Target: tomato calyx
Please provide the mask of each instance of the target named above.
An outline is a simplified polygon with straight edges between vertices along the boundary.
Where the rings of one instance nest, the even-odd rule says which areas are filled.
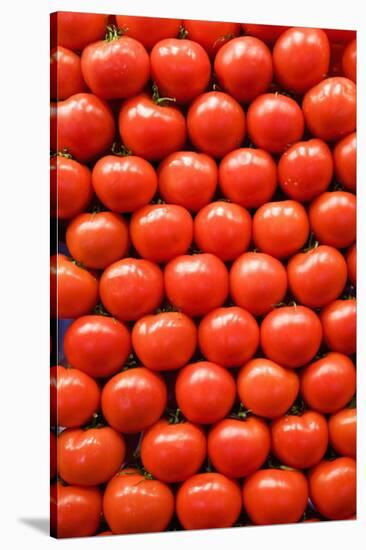
[[[297,305],[296,301],[292,300],[291,301],[285,302],[286,301],[280,302],[276,303],[278,304],[274,304],[271,306],[275,309],[278,309],[284,307],[293,307],[296,312]]]
[[[223,35],[221,36],[216,39],[212,46],[214,47],[212,48],[216,48],[219,44],[224,43],[236,37],[235,36],[233,33],[229,33],[225,35]]]
[[[267,459],[265,467],[268,469],[276,469],[286,471],[299,471],[296,469],[291,467],[281,463],[281,462],[276,459],[273,455],[269,455],[268,459]]]
[[[156,105],[161,106],[168,106],[166,105],[172,102],[174,103],[176,102],[176,98],[164,97],[160,97],[160,95],[158,87],[155,82],[154,82],[152,86],[152,100]]]
[[[181,25],[179,29],[178,38],[181,39],[185,39],[189,36],[189,32],[185,29],[184,25]]]
[[[111,316],[107,310],[104,307],[100,301],[95,307],[93,313],[96,315],[100,315],[106,317],[111,317]],[[95,213],[97,213],[96,211]]]
[[[115,155],[119,157],[123,157],[130,156],[132,155],[132,151],[125,147],[122,143],[120,144],[116,143],[118,142],[113,142],[113,143],[110,150]]]
[[[112,42],[112,41],[120,39],[126,31],[125,29],[122,29],[117,26],[113,24],[109,25],[107,25],[106,29],[106,33],[104,39],[107,42]]]
[[[298,397],[294,404],[292,406],[286,414],[286,416],[301,416],[305,413],[306,408],[304,400],[300,397]]]
[[[346,408],[351,409],[353,409],[357,407],[357,398],[356,393],[351,400],[346,407]]]
[[[240,404],[238,410],[231,413],[229,417],[230,418],[238,420],[246,420],[250,415],[252,412],[252,410],[250,409],[246,409],[242,402]]]
[[[164,304],[159,308],[156,311],[157,314],[161,313],[174,312],[180,312],[180,309],[176,307],[170,303],[167,302]]]
[[[305,253],[309,253],[316,249],[319,245],[319,241],[316,240],[315,235],[313,232],[311,232],[307,243],[303,249],[302,252]]]
[[[83,426],[81,430],[86,431],[90,429],[98,429],[107,426],[107,424],[104,419],[104,418],[101,413],[94,413],[90,421],[87,425]]]
[[[60,151],[52,152],[51,150],[50,154],[51,158],[61,157],[69,159],[71,159],[74,157],[69,152],[67,148],[64,148]]]
[[[185,422],[185,419],[182,415],[182,411],[178,408],[174,410],[168,409],[167,413],[168,417],[168,423],[173,425],[183,423]]]
[[[138,367],[138,363],[134,355],[132,354],[130,354],[121,371],[122,372],[124,372],[131,369],[136,368]]]

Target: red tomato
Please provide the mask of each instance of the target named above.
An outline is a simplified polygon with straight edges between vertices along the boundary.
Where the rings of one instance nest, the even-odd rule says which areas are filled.
[[[338,43],[330,42],[330,64],[328,73],[328,77],[343,76],[342,63],[342,58],[344,50],[344,45]]]
[[[357,48],[356,39],[349,42],[344,51],[342,58],[342,66],[344,74],[346,77],[356,82],[357,76]]]
[[[175,19],[148,17],[121,15],[116,15],[116,23],[126,36],[130,36],[143,44],[148,51],[158,42],[166,38],[173,38],[178,35],[181,24],[181,20]]]
[[[256,146],[272,153],[281,153],[291,145],[301,139],[304,131],[304,118],[300,106],[291,98],[280,94],[270,93],[259,95],[250,105],[247,114],[248,133],[250,138]]]
[[[335,520],[347,519],[356,512],[356,464],[354,459],[346,457],[342,457],[331,461],[326,461],[322,462],[312,469],[309,476],[310,496],[312,502],[320,513],[328,519]]]
[[[57,471],[57,438],[54,433],[50,430],[50,477],[51,481],[55,476]]]
[[[285,414],[293,404],[298,394],[300,384],[299,378],[295,372],[284,368],[274,362],[264,358],[256,358],[244,365],[240,371],[237,380],[237,389],[239,397],[245,408],[251,410],[253,414],[271,419],[279,417]]]
[[[353,132],[339,141],[335,146],[333,151],[335,172],[338,183],[339,182],[350,192],[356,192],[356,169],[357,155],[356,132]]]
[[[112,377],[105,385],[102,392],[102,412],[109,425],[120,432],[127,433],[136,433],[144,430],[156,422],[161,416],[166,406],[167,400],[167,390],[163,379],[160,375],[142,367],[139,367],[124,371]]]
[[[106,530],[102,532],[97,534],[96,536],[109,536],[113,535],[113,532],[109,530]]]
[[[126,258],[110,265],[103,273],[100,282],[100,297],[105,308],[114,316],[120,320],[125,321],[134,321],[158,308],[162,301],[164,289],[163,286],[163,276],[159,267],[155,264],[147,260],[131,258]]]
[[[224,261],[230,261],[235,259],[241,254],[246,251],[250,244],[251,240],[251,229],[252,223],[250,213],[245,209],[237,204],[224,201],[217,201],[209,204],[199,211],[194,220],[194,240],[196,244],[201,250],[215,255]]]
[[[143,436],[141,446],[141,458],[144,468],[152,474],[155,478],[167,483],[175,483],[184,481],[196,473],[200,468],[206,456],[206,438],[202,429],[196,425],[186,422],[176,424],[170,423],[166,420],[160,420],[146,431]]]
[[[137,252],[141,257],[157,263],[165,263],[177,256],[186,253],[192,242],[193,236],[193,221],[189,212],[181,206],[169,204],[156,204],[144,206],[133,214],[130,224],[130,229],[131,241]]]
[[[51,51],[50,64],[50,85],[51,89],[50,93],[51,99],[57,101],[66,99],[75,94],[86,91],[86,85],[82,75],[81,68],[80,57],[71,50],[59,46]]]
[[[243,490],[243,498],[244,508],[252,522],[256,525],[274,524],[295,523],[301,518],[306,508],[308,499],[308,484],[305,476],[302,472],[276,469],[267,469],[257,471],[244,481]]]
[[[200,44],[206,51],[210,57],[214,57],[218,50],[228,41],[240,34],[240,24],[227,22],[206,21],[194,20],[183,20],[183,27],[188,34],[188,38]]]
[[[235,381],[231,374],[224,368],[214,363],[203,361],[187,365],[179,373],[176,381],[175,394],[178,405],[185,417],[192,422],[202,424],[212,424],[224,418],[229,412],[234,404],[235,396]]]
[[[241,511],[242,506],[241,499],[240,490],[237,484],[232,480],[218,473],[204,473],[198,474],[185,481],[180,487],[177,493],[176,502],[176,511],[180,522],[185,530],[231,527],[237,519]]]
[[[262,40],[269,45],[273,45],[279,37],[288,27],[284,26],[269,25],[261,24],[253,24],[243,23],[242,26],[245,35],[249,35],[254,36]]]
[[[143,365],[153,370],[163,371],[168,370],[174,370],[183,366],[189,362],[196,348],[197,342],[197,330],[193,321],[187,316],[182,313],[176,312],[163,312],[158,314],[145,316],[138,320],[134,325],[132,332],[132,341],[134,350]]]
[[[208,92],[197,97],[189,107],[187,117],[187,125],[189,138],[194,147],[203,152],[216,158],[221,158],[231,151],[241,145],[245,137],[246,129],[245,114],[241,106],[234,98],[227,94],[220,92]]]
[[[57,13],[57,40],[59,45],[72,50],[81,50],[89,44],[102,38],[105,33],[108,17],[107,15],[87,13],[63,12],[61,11]]]
[[[305,94],[302,106],[306,124],[309,130],[314,136],[327,141],[335,141],[347,135],[355,130],[356,126],[356,87],[354,82],[344,77],[332,77],[324,80],[312,88]]]
[[[324,193],[317,197],[311,204],[309,208],[309,219],[312,230],[320,243],[338,248],[344,248],[350,246],[356,240],[356,198],[354,194],[340,191],[333,191]]]
[[[91,174],[88,168],[69,158],[58,156],[50,159],[50,198],[51,204],[50,208],[52,217],[56,217],[60,219],[66,219],[71,218],[82,212],[87,208],[93,193],[91,182]]]
[[[348,278],[355,287],[357,280],[357,257],[356,244],[355,242],[348,250],[346,256],[348,274]]]
[[[192,317],[205,315],[212,310],[223,305],[227,297],[229,289],[229,277],[225,264],[213,254],[203,254],[178,256],[169,262],[166,267],[164,273],[164,278],[166,294],[169,301],[176,307],[184,313]]]
[[[347,456],[356,459],[357,422],[357,413],[356,408],[346,408],[330,416],[328,423],[330,444],[337,453],[342,456]]]
[[[255,213],[253,220],[253,239],[256,247],[262,251],[271,255],[277,258],[287,258],[302,248],[308,239],[309,229],[309,223],[307,214],[305,208],[298,202],[291,200],[283,200],[285,201],[271,202],[262,205]]]
[[[235,307],[218,308],[212,311],[202,319],[199,325],[198,336],[199,346],[204,356],[210,361],[226,367],[237,367],[242,365],[254,355],[259,345],[259,329],[256,321],[250,313],[243,309]]]
[[[356,323],[357,319],[356,306],[356,299],[350,299],[348,300],[337,300],[331,303],[323,309],[320,315],[320,319],[323,327],[323,338],[326,345],[330,350],[349,355],[356,352]]]
[[[306,202],[326,191],[332,179],[333,173],[333,160],[331,151],[326,143],[318,139],[311,139],[308,141],[301,141],[291,146],[281,157],[278,166],[278,177],[280,185],[284,193],[291,198],[302,202]]]
[[[311,309],[302,306],[294,305],[295,306],[282,307],[271,312],[265,317],[261,325],[261,346],[264,353],[267,357],[285,367],[296,368],[304,365],[310,361],[316,354],[320,346],[322,338],[322,327],[319,318]]]
[[[288,264],[288,279],[290,290],[297,301],[304,305],[314,308],[322,307],[339,297],[343,290],[347,279],[347,265],[341,253],[334,248],[325,245],[321,245],[306,252],[300,253],[292,257]]]
[[[345,44],[349,43],[352,39],[356,38],[356,31],[352,30],[329,29],[324,29],[324,30],[327,35],[330,42],[333,42],[339,44]]]

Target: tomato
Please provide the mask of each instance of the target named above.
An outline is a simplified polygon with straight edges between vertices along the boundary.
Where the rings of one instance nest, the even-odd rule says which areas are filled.
[[[168,204],[156,204],[144,206],[133,214],[130,224],[130,232],[132,243],[138,253],[141,257],[157,263],[165,263],[177,256],[186,253],[192,242],[193,236],[193,221],[189,212],[183,206]]]
[[[250,359],[255,353],[259,344],[259,329],[256,321],[251,314],[244,309],[233,306],[234,307],[219,308],[212,311],[203,318],[199,324],[198,335],[199,346],[204,356],[210,361],[226,367],[236,367],[240,366]]]
[[[165,289],[168,300],[182,312],[192,317],[205,315],[212,310],[223,305],[227,297],[229,289],[229,276],[225,264],[213,254],[203,254],[178,256],[169,262],[165,268],[164,275]]]
[[[250,138],[258,148],[262,148],[271,153],[281,153],[291,145],[301,139],[304,131],[304,118],[300,106],[291,98],[280,94],[270,93],[259,95],[250,105],[247,114],[248,133]]]
[[[299,378],[295,372],[284,368],[273,361],[263,358],[257,358],[250,361],[240,369],[237,381],[237,389],[239,397],[245,408],[251,410],[253,414],[263,417],[272,419],[284,415],[290,408],[293,404],[298,394],[300,384]]]
[[[329,304],[321,311],[320,318],[323,328],[323,334],[324,342],[330,350],[349,355],[356,352],[356,323],[357,319],[356,308],[356,299],[350,299],[348,300],[337,300]]]
[[[175,99],[178,103],[185,104],[190,103],[195,97],[204,92],[208,85],[211,74],[211,64],[207,54],[200,44],[186,39],[169,38],[159,41],[153,48],[150,55],[151,63],[151,70],[152,78],[155,82],[161,94]]]
[[[93,192],[91,182],[91,174],[88,168],[69,158],[62,156],[57,156],[50,159],[50,208],[52,217],[56,217],[60,219],[66,219],[71,218],[86,210],[91,199]]]
[[[199,211],[194,220],[194,240],[196,244],[201,250],[215,255],[224,261],[228,261],[236,259],[239,255],[246,251],[250,244],[251,240],[251,231],[252,221],[249,212],[238,204],[221,201],[217,201],[209,204]]]
[[[64,100],[75,94],[86,91],[86,85],[82,75],[80,57],[71,50],[59,46],[51,51],[50,64],[50,95],[52,100]]]
[[[356,39],[353,39],[346,47],[343,54],[342,59],[342,66],[344,74],[346,77],[356,82],[357,74],[356,75],[357,69],[357,48]]]
[[[347,456],[356,459],[357,422],[357,413],[356,408],[346,408],[330,416],[328,423],[330,444],[337,453],[342,456]]]
[[[178,35],[181,24],[181,20],[177,19],[158,18],[122,15],[116,15],[116,23],[126,36],[130,36],[143,44],[148,51],[158,42],[166,38],[176,37]]]
[[[196,212],[211,201],[215,193],[218,175],[217,167],[215,161],[210,157],[204,154],[191,151],[178,152],[173,153],[163,160],[158,169],[159,189],[159,193],[166,202],[176,204],[184,207],[192,212]]]
[[[114,316],[120,320],[125,321],[131,321],[136,320],[144,315],[153,311],[162,303],[164,289],[162,272],[157,265],[147,260],[131,258],[126,258],[110,265],[103,273],[100,282],[100,297],[105,308]]]
[[[287,258],[302,248],[308,239],[309,231],[309,223],[307,214],[305,208],[298,202],[291,200],[265,203],[255,212],[253,219],[253,238],[256,248],[277,258]]]
[[[50,283],[51,305],[51,317],[57,317],[60,319],[68,319],[75,318],[90,313],[94,308],[98,299],[98,281],[91,273],[75,264],[68,258],[62,254],[51,256],[50,267]]]
[[[355,130],[356,126],[356,87],[354,82],[344,77],[332,77],[322,81],[311,89],[305,94],[302,105],[306,124],[309,130],[314,136],[327,141],[335,141],[347,135]]]
[[[252,522],[256,525],[274,524],[295,523],[301,518],[307,506],[308,494],[308,484],[305,476],[302,472],[276,469],[267,469],[257,471],[244,481],[243,490],[243,498],[244,508]]]
[[[356,512],[356,464],[354,459],[346,457],[342,457],[331,461],[326,461],[322,462],[312,469],[309,476],[310,496],[311,500],[319,512],[328,519],[335,520],[347,519]]]
[[[328,73],[328,77],[343,76],[342,62],[342,58],[344,50],[344,45],[339,43],[330,42],[330,64]]]
[[[348,275],[348,277],[351,282],[354,286],[356,285],[357,275],[357,257],[356,244],[355,242],[348,250],[346,256]]]
[[[61,11],[57,13],[57,40],[59,45],[72,50],[81,50],[89,44],[102,38],[105,32],[107,23],[108,15],[86,13],[64,12]]]
[[[261,325],[261,344],[262,350],[267,357],[285,367],[294,368],[301,367],[310,361],[316,354],[320,346],[322,338],[322,327],[319,319],[315,312],[308,308],[303,306],[294,305],[290,306],[282,307],[271,312],[265,317]]]
[[[324,193],[317,197],[311,204],[309,208],[309,219],[311,228],[320,243],[338,248],[344,248],[350,246],[356,240],[356,198],[354,194],[340,191],[333,191]]]
[[[237,484],[232,480],[218,473],[211,472],[198,474],[185,481],[178,490],[176,500],[176,511],[180,522],[184,529],[202,529],[231,527],[235,522],[240,514],[242,505],[241,500],[240,490]]]
[[[267,90],[272,80],[273,73],[271,52],[264,42],[254,37],[246,36],[233,39],[221,47],[215,58],[214,69],[219,85],[228,93],[241,103],[248,103]]]
[[[243,23],[242,26],[245,35],[254,36],[262,40],[267,44],[271,46],[288,27],[284,26],[271,25],[259,24],[253,24]]]
[[[328,37],[323,30],[314,28],[294,27],[283,32],[276,42],[273,51],[273,59],[275,76],[278,83],[286,89],[302,94],[322,80],[327,75],[329,66],[330,56],[330,49]]]
[[[256,208],[269,201],[272,197],[276,189],[277,183],[277,169],[274,161],[270,154],[263,150],[250,148],[241,148],[230,152],[221,161],[219,168],[219,184],[222,194],[232,201],[246,208]]]
[[[318,139],[309,139],[311,140],[297,142],[288,149],[281,157],[278,166],[278,177],[281,188],[286,195],[295,200],[302,202],[306,202],[326,191],[332,179],[333,173],[333,160],[331,151],[326,143]]]
[[[143,435],[141,446],[141,458],[144,468],[148,471],[156,478],[163,482],[170,483],[182,482],[194,475],[201,467],[206,455],[206,438],[202,428],[188,422],[173,424],[166,420],[161,420],[149,428]]]
[[[329,40],[332,42],[339,44],[345,44],[349,43],[352,39],[356,38],[356,31],[352,30],[330,29],[324,29],[324,30],[327,35]]]
[[[105,490],[103,500],[103,513],[108,525],[114,534],[147,533],[165,531],[174,513],[174,496],[169,486],[157,480],[145,479],[143,475],[126,470],[119,473],[110,480]]]
[[[51,431],[50,432],[50,477],[51,481],[55,476],[57,471],[57,438],[55,434]]]
[[[183,27],[188,34],[188,38],[200,44],[206,51],[210,57],[214,57],[218,50],[228,41],[240,34],[240,24],[227,22],[206,21],[194,20],[183,20]]]
[[[346,190],[356,193],[356,167],[357,157],[356,132],[353,132],[339,141],[338,141],[333,150],[335,174],[338,182],[340,182],[345,188]]]
[[[313,409],[324,414],[335,413],[344,407],[351,399],[355,393],[356,385],[356,371],[353,363],[347,356],[335,352],[331,352],[322,358],[312,363],[303,370],[301,377],[301,392],[304,399],[308,406]]]
[[[297,301],[306,306],[315,308],[322,307],[339,297],[343,290],[347,279],[347,268],[346,263],[341,253],[334,248],[325,245],[321,245],[306,252],[300,253],[292,257],[288,264],[288,279],[290,290]]]
[[[136,433],[142,431],[156,422],[161,416],[166,406],[167,400],[167,390],[163,379],[160,375],[142,367],[138,367],[120,373],[112,377],[105,385],[102,392],[102,412],[109,425],[120,432],[127,433]]]
[[[113,532],[109,530],[106,530],[102,532],[97,534],[96,536],[109,536],[113,535]]]
[[[212,424],[220,420],[226,416],[232,408],[235,398],[235,392],[236,392],[234,379],[230,373],[224,368],[214,363],[203,361],[202,362],[192,363],[181,369],[176,380],[175,393],[177,403],[183,414],[189,421],[201,424]]]
[[[267,458],[270,450],[270,433],[266,423],[262,420],[255,417],[250,417],[244,420],[230,419],[225,419],[211,427],[208,437],[208,456],[214,467],[217,471],[231,478],[239,478],[247,476],[258,470]]]
[[[102,496],[100,490],[94,487],[64,486],[60,481],[57,484],[51,485],[51,533],[58,538],[64,538],[90,536],[94,535],[98,530],[100,523],[102,511]]]
[[[119,371],[123,366],[129,355],[131,350],[130,334],[126,326],[118,320],[108,317],[100,315],[91,315],[78,318],[67,328],[64,338],[64,351],[67,361],[74,367],[94,377],[107,377],[112,375]]]
[[[188,363],[192,356],[196,348],[197,340],[197,330],[193,321],[187,316],[182,313],[176,312],[163,312],[158,314],[145,316],[138,320],[134,325],[132,332],[132,341],[134,350],[143,365],[151,369],[160,371],[177,369]]]
[[[170,154],[181,149],[185,143],[186,139],[186,122],[182,113],[174,106],[166,105],[160,100],[153,101],[147,94],[141,94],[129,99],[123,103],[119,115],[119,130],[122,141],[126,147],[136,155],[140,156],[149,161],[158,161]]]
[[[209,92],[199,96],[193,101],[189,107],[187,117],[187,126],[189,138],[193,146],[202,152],[217,158],[221,158],[234,149],[241,145],[245,137],[246,129],[245,114],[241,106],[234,98],[227,94],[220,92]]]

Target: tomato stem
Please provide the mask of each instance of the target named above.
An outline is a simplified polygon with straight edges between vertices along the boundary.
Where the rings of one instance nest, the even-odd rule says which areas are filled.
[[[184,25],[181,25],[179,29],[178,39],[186,39],[188,37],[189,33],[185,28]]]
[[[153,102],[157,105],[165,106],[164,105],[164,104],[172,102],[176,102],[176,98],[162,97],[160,97],[159,91],[157,86],[155,82],[154,82],[152,86],[152,93],[153,91],[152,98]]]
[[[53,152],[50,153],[51,158],[60,157],[71,159],[73,158],[71,154],[72,153],[69,153],[67,148],[63,148],[61,151]]]
[[[114,155],[122,157],[128,156],[132,155],[132,151],[127,148],[122,144],[118,144],[117,142],[113,142],[112,146],[111,147],[111,151]]]
[[[124,33],[123,29],[121,29],[115,25],[111,24],[106,27],[105,41],[108,42],[115,41],[113,40],[118,40]]]
[[[304,249],[303,250],[304,253],[307,253],[315,249],[319,246],[319,242],[315,239],[315,235],[312,231],[309,236],[309,239]]]

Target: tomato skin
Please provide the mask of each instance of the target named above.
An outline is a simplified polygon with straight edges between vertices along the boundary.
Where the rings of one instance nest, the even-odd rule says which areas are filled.
[[[338,248],[344,248],[352,245],[356,238],[356,198],[354,194],[341,191],[325,192],[318,196],[311,204],[309,208],[309,217],[311,228],[320,243]]]
[[[146,205],[134,213],[130,222],[130,233],[132,243],[140,256],[148,260],[159,263],[165,263],[177,256],[186,253],[192,242],[193,236],[193,221],[189,212],[181,206],[169,204],[156,204],[152,205]]]
[[[290,27],[283,26],[271,25],[259,24],[251,24],[243,23],[242,26],[245,35],[255,36],[270,46],[274,44],[275,42],[284,31]]]
[[[72,51],[61,46],[59,46],[51,51],[50,64],[50,95],[52,100],[64,100],[73,95],[79,93],[86,91],[87,88],[82,75],[80,57]]]
[[[141,445],[141,458],[144,468],[152,474],[155,478],[167,483],[173,483],[182,482],[194,475],[201,467],[206,455],[206,438],[202,428],[193,424],[186,422],[175,424],[170,424],[168,420],[163,419],[152,426],[144,433]]]
[[[351,282],[354,286],[356,286],[357,278],[357,254],[356,243],[354,243],[348,250],[346,256],[348,275],[348,277]]]
[[[132,332],[132,341],[134,350],[143,365],[153,370],[161,371],[178,369],[188,363],[192,356],[196,348],[197,342],[197,330],[193,321],[187,316],[182,313],[176,312],[164,312],[154,315],[150,315],[140,318],[134,325]]]
[[[199,346],[204,356],[211,362],[216,363],[227,368],[240,366],[250,359],[255,353],[259,344],[259,329],[256,321],[250,313],[243,309],[233,306],[234,307],[219,308],[212,311],[203,318],[199,325],[198,334]]]
[[[204,21],[194,20],[184,20],[183,23],[184,28],[188,33],[188,38],[200,44],[206,51],[210,57],[214,57],[220,48],[228,41],[240,34],[240,24],[227,22]]]
[[[241,145],[245,137],[246,131],[246,125],[245,114],[240,104],[231,96],[222,92],[208,92],[199,96],[193,101],[189,107],[187,117],[187,123],[188,135],[191,142],[198,150],[215,158],[223,158],[227,153]]]
[[[353,132],[336,143],[333,151],[335,172],[337,180],[350,192],[356,192],[356,173],[357,151],[357,143],[356,132]]]
[[[357,77],[357,49],[356,38],[347,45],[344,51],[342,58],[342,65],[343,71],[345,76],[356,83]]]
[[[113,535],[113,532],[109,530],[106,530],[102,532],[97,534],[96,536],[109,536]]]
[[[198,474],[185,481],[178,490],[176,498],[176,511],[180,522],[185,530],[231,527],[238,518],[242,507],[240,490],[237,484],[232,480],[218,473],[211,472]]]
[[[322,327],[318,316],[309,308],[302,306],[295,305],[278,308],[272,311],[265,317],[261,325],[261,344],[262,350],[267,357],[285,367],[292,368],[298,368],[308,363],[316,354],[320,346],[322,338]]]
[[[100,282],[100,295],[103,305],[113,316],[122,321],[134,321],[158,308],[162,301],[164,289],[163,286],[163,276],[159,267],[155,264],[147,260],[131,258],[125,258],[110,265],[103,273]]]
[[[307,505],[308,495],[308,484],[305,475],[301,472],[276,469],[267,469],[257,471],[244,481],[243,490],[243,498],[244,508],[251,520],[256,525],[295,523],[302,517]]]
[[[356,408],[346,408],[330,416],[328,423],[330,444],[339,455],[350,457],[356,459],[357,421],[357,413]]]
[[[57,438],[55,434],[51,431],[50,432],[50,480],[51,480],[55,477],[57,470]]]
[[[116,21],[119,28],[123,30],[125,36],[130,36],[143,44],[147,50],[151,50],[156,43],[166,38],[173,38],[178,35],[181,23],[181,20],[177,19],[142,17],[138,16],[116,15]]]
[[[246,251],[250,244],[251,238],[252,221],[249,212],[238,204],[221,201],[217,201],[209,204],[199,211],[194,220],[194,240],[197,246],[203,251],[215,255],[224,261],[228,261],[236,259],[239,255]]]
[[[327,190],[333,175],[333,160],[331,151],[326,143],[318,139],[309,139],[311,140],[297,142],[288,149],[281,157],[278,166],[278,177],[281,188],[289,198],[302,202],[307,202]]]
[[[326,345],[330,350],[348,355],[352,354],[356,352],[356,338],[357,304],[355,299],[337,300],[329,304],[321,311],[320,318],[323,328],[323,338]]]
[[[105,32],[108,18],[108,15],[85,13],[63,12],[57,12],[57,40],[59,45],[72,50],[81,50],[89,44],[102,38]]]
[[[161,416],[165,408],[167,401],[167,391],[165,383],[161,376],[143,367],[138,367],[117,374],[108,381],[103,388],[101,400],[103,414],[110,426],[116,430],[123,433],[136,433],[142,431],[156,422]]]
[[[298,394],[300,385],[299,378],[295,372],[284,368],[273,361],[263,358],[255,358],[250,361],[241,368],[237,380],[237,389],[239,397],[245,408],[251,410],[253,414],[266,418],[273,419],[284,415],[290,408],[293,404]]]
[[[335,141],[347,135],[355,130],[356,124],[356,85],[350,80],[343,77],[332,77],[322,81],[311,89],[307,91],[303,99],[302,107],[307,127],[314,136],[327,141]]]
[[[310,497],[317,510],[327,519],[336,520],[347,519],[356,512],[356,464],[354,459],[347,457],[341,457],[331,461],[323,461],[312,469],[309,475]]]
[[[327,35],[330,42],[333,42],[337,44],[345,44],[349,43],[352,39],[356,38],[356,31],[352,30],[329,29],[323,29]]]
[[[69,219],[84,211],[87,207],[92,197],[93,193],[91,182],[91,174],[88,168],[79,163],[74,160],[61,156],[57,156],[50,159],[50,203],[51,217],[56,217],[60,219]]]
[[[224,368],[214,363],[203,361],[190,364],[181,369],[176,380],[175,394],[178,405],[185,417],[191,422],[201,424],[212,424],[224,418],[232,408],[235,398],[236,389],[234,380],[231,374]]]

